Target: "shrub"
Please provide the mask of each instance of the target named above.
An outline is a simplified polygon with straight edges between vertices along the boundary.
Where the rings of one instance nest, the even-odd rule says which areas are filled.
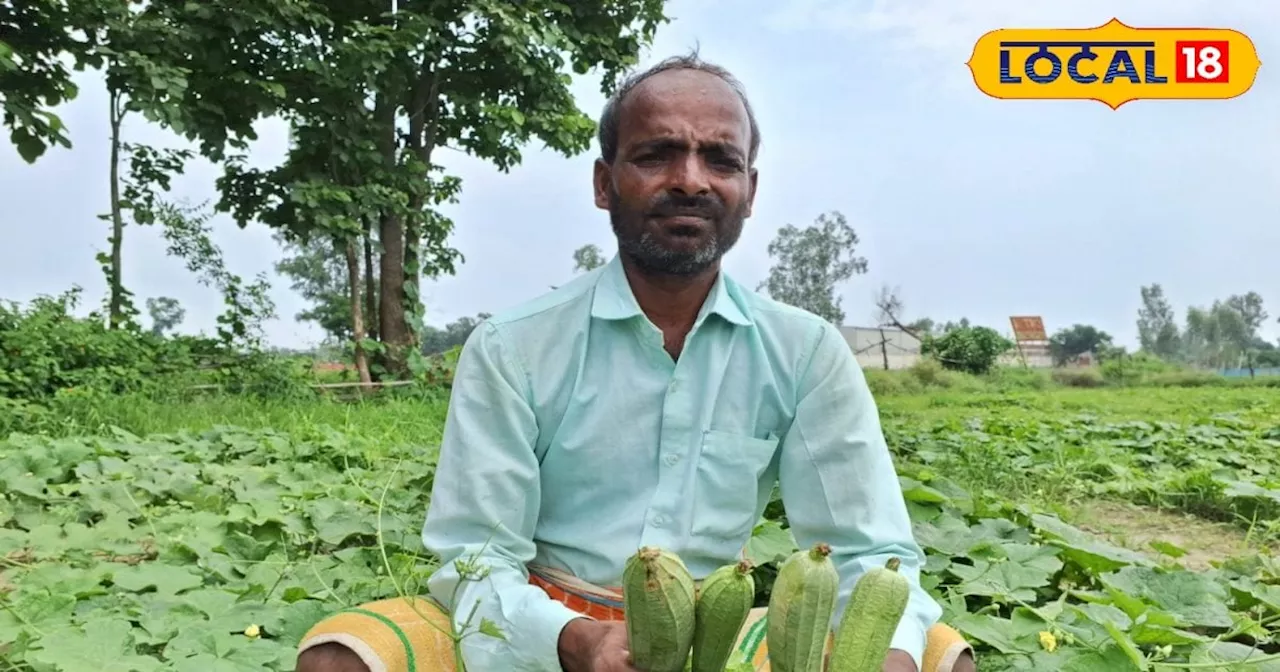
[[[975,326],[955,328],[938,337],[926,337],[922,343],[921,354],[935,357],[946,369],[980,375],[989,372],[995,365],[999,357],[1013,347],[1013,342],[1005,338],[989,327]]]
[[[996,366],[987,375],[988,384],[1002,390],[1038,390],[1047,389],[1053,382],[1050,376],[1042,370],[1027,368],[1019,366]]]
[[[1052,380],[1061,385],[1072,387],[1095,388],[1106,385],[1106,381],[1101,371],[1097,368],[1091,367],[1087,368],[1070,368],[1054,369],[1051,373]]]
[[[1177,366],[1145,352],[1141,352],[1133,354],[1116,354],[1103,360],[1099,368],[1104,379],[1110,384],[1125,385],[1132,385],[1139,384],[1158,374],[1178,372],[1184,370]]]
[[[301,370],[281,357],[257,350],[239,351],[223,340],[197,336],[166,337],[128,325],[109,330],[100,315],[77,316],[73,312],[81,291],[77,288],[56,297],[39,297],[25,307],[0,304],[0,397],[16,400],[43,401],[64,392],[77,390],[116,395],[145,391],[162,392],[203,382],[218,384],[229,390],[276,396],[297,393],[302,381]]]

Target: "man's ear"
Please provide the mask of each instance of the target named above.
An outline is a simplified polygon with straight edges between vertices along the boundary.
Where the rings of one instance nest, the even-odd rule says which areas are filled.
[[[750,189],[747,203],[746,216],[750,217],[753,209],[754,199],[756,195],[758,183],[758,171],[753,166],[750,170]]]
[[[609,210],[609,193],[612,176],[611,166],[605,162],[603,158],[598,158],[595,162],[593,168],[593,185],[594,199],[596,206],[600,209],[605,210]]]

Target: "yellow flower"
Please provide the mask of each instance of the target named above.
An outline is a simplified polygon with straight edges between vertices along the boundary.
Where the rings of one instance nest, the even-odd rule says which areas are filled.
[[[1046,631],[1041,631],[1039,634],[1039,641],[1042,647],[1049,652],[1053,652],[1058,646],[1057,638],[1050,632]]]
[[[259,626],[255,624],[251,624],[244,630],[243,634],[247,637],[254,639],[258,638],[261,634]]]

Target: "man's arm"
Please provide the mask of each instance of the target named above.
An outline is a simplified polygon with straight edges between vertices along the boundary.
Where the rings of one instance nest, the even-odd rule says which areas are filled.
[[[833,628],[837,624],[857,580],[869,569],[883,566],[892,556],[901,559],[899,571],[909,579],[912,587],[909,604],[890,645],[910,655],[919,669],[928,628],[941,616],[941,608],[919,584],[919,573],[925,557],[914,539],[909,517],[896,473],[880,427],[877,409],[860,367],[846,341],[832,325],[824,324],[813,345],[808,359],[800,362],[796,415],[782,442],[779,472],[780,490],[791,529],[801,549],[822,541],[830,545],[841,582]]]
[[[440,556],[441,565],[427,581],[430,594],[450,610],[459,628],[478,603],[468,631],[477,630],[484,618],[501,628],[502,639],[475,632],[463,639],[463,655],[469,669],[533,672],[561,672],[557,643],[565,624],[581,616],[528,583],[526,564],[536,555],[532,539],[540,507],[539,465],[534,450],[538,427],[529,399],[529,383],[520,360],[493,325],[484,322],[475,330],[464,347],[458,363],[423,538],[426,547]],[[489,574],[480,581],[466,580],[465,566],[472,561]]]

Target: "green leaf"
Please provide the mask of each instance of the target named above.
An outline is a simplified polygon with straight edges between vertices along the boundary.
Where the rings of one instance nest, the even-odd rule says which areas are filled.
[[[487,618],[482,618],[478,629],[481,634],[503,640],[507,639],[500,627],[494,622]]]
[[[1063,556],[1091,573],[1100,574],[1129,565],[1149,566],[1153,564],[1151,560],[1137,553],[1105,542],[1055,518],[1037,514],[1032,517],[1033,523],[1037,529],[1046,535],[1050,542],[1064,549]]]
[[[1182,571],[1168,572],[1153,568],[1141,567],[1127,567],[1116,572],[1101,577],[1103,584],[1110,590],[1134,597],[1161,608],[1178,619],[1177,625],[1226,628],[1232,626],[1233,620],[1226,606],[1227,590],[1220,584],[1205,575]]]
[[[136,566],[122,566],[113,572],[113,581],[118,588],[133,592],[141,592],[152,589],[163,595],[173,595],[199,587],[204,583],[200,575],[188,569],[169,565],[148,563]]]
[[[775,521],[764,521],[755,527],[745,549],[745,557],[757,566],[782,561],[796,550],[796,543],[790,531],[784,528]]]
[[[32,662],[47,665],[60,672],[79,672],[83,670],[101,670],[105,672],[150,672],[164,669],[161,661],[150,656],[140,655],[134,651],[134,638],[132,625],[123,621],[107,621],[94,624],[91,628],[79,629],[40,639],[36,642],[37,649],[25,655]]]

